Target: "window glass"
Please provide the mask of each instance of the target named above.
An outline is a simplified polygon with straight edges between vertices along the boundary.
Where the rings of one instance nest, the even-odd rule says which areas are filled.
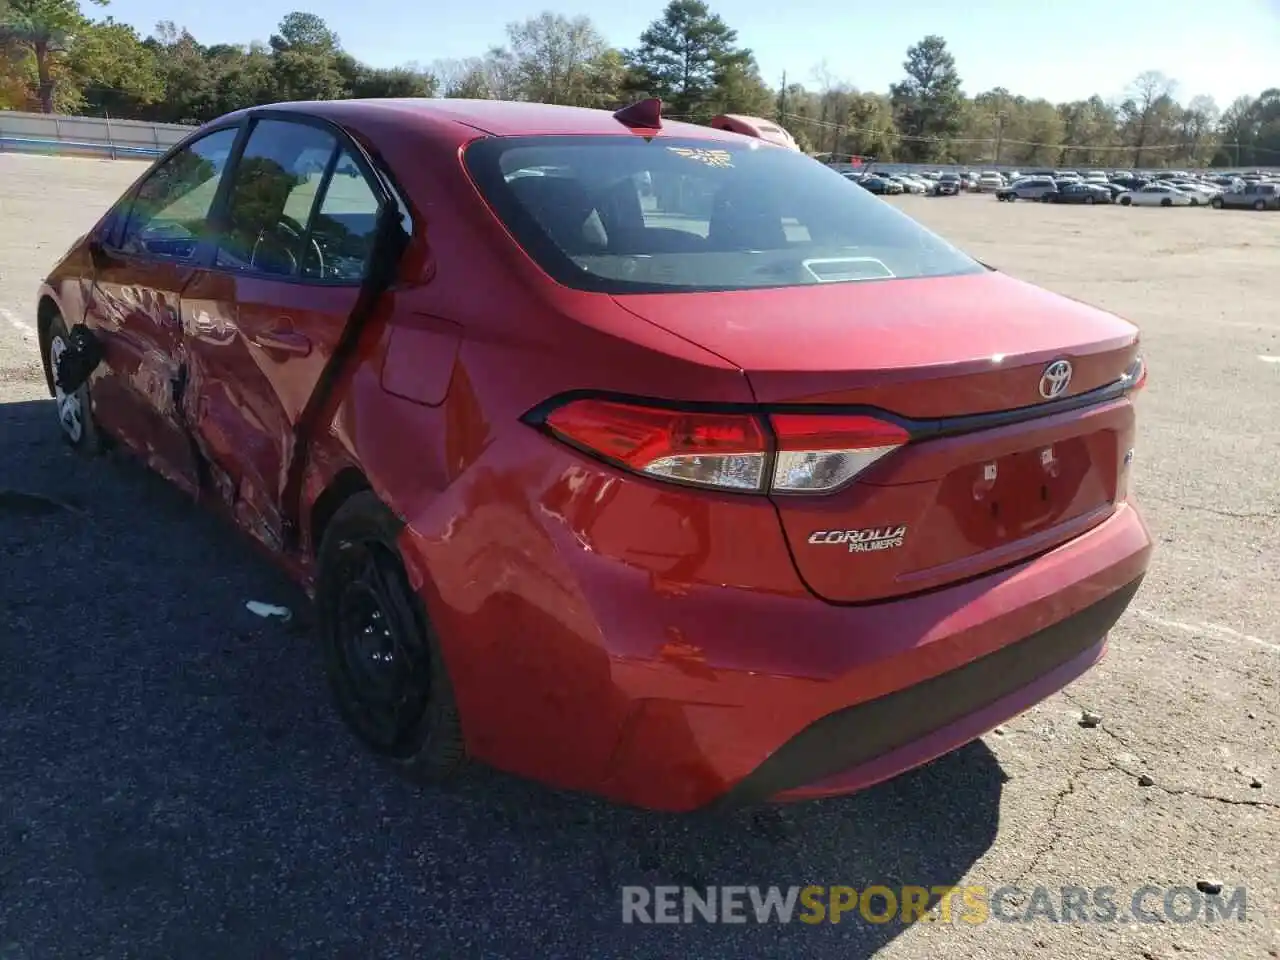
[[[339,157],[316,217],[312,224],[309,241],[303,253],[303,275],[315,279],[358,282],[363,278],[376,233],[378,210],[377,196],[352,156],[344,149]]]
[[[980,265],[902,213],[825,166],[798,152],[753,142],[575,136],[571,137],[486,138],[468,147],[466,161],[483,192],[520,243],[555,278],[568,286],[616,293],[739,289],[980,273]]]
[[[298,276],[305,229],[336,142],[334,135],[311,125],[266,119],[255,124],[235,172],[228,200],[226,219],[216,259],[217,266],[282,276]]]
[[[207,219],[239,128],[229,128],[214,132],[196,141],[161,164],[143,183],[134,198],[120,245],[126,253],[156,255],[185,260],[194,258],[199,243],[207,234]]]

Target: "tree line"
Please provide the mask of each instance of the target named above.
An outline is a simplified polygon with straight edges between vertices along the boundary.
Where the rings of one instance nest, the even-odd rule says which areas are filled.
[[[1280,87],[1241,97],[1222,109],[1206,95],[1180,101],[1174,81],[1155,70],[1138,75],[1123,96],[1056,103],[999,89],[966,95],[957,65],[942,36],[928,35],[907,50],[902,79],[885,92],[860,90],[839,80],[825,63],[807,82],[765,82],[752,51],[739,43],[736,32],[702,0],[672,0],[629,49],[614,48],[587,17],[566,17],[549,11],[507,26],[503,43],[474,58],[388,68],[368,66],[352,56],[321,17],[303,10],[286,15],[266,42],[206,45],[172,21],[161,22],[145,39],[130,25],[91,15],[110,0],[57,0],[0,0],[0,108],[198,124],[245,106],[288,100],[358,97],[456,97],[507,99],[612,108],[642,96],[662,96],[665,115],[702,123],[722,111],[770,118],[787,128],[805,151],[834,159],[858,156],[903,162],[1127,167],[1280,166]]]

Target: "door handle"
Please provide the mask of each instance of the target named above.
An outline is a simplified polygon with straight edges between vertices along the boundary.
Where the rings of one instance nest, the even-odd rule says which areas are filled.
[[[253,334],[249,337],[250,341],[260,348],[270,353],[279,354],[291,357],[304,357],[309,355],[312,349],[312,344],[308,337],[293,330],[285,329],[274,329]]]

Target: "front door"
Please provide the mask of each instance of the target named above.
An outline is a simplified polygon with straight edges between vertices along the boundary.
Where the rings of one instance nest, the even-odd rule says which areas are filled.
[[[197,140],[158,166],[123,205],[117,216],[107,219],[96,264],[93,289],[86,301],[85,321],[104,347],[104,361],[94,373],[91,390],[95,415],[106,431],[137,451],[156,471],[192,493],[196,487],[196,461],[176,403],[181,386],[184,347],[181,320],[181,295],[192,276],[214,198],[239,127],[219,129]]]
[[[186,417],[223,497],[245,529],[269,545],[277,547],[283,534],[281,495],[293,453],[294,430],[341,337],[357,299],[374,239],[379,200],[358,162],[327,128],[278,119],[255,120],[230,186],[217,252],[210,267],[198,271],[184,292],[182,308],[189,381],[185,402]]]

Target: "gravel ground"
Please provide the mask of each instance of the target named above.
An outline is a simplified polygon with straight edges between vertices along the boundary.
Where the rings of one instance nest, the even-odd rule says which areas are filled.
[[[331,716],[298,593],[237,536],[126,459],[85,463],[61,446],[35,358],[33,296],[39,277],[141,169],[132,163],[0,156],[0,923],[0,960],[87,957],[736,957],[1211,958],[1280,957],[1280,687],[1280,424],[1280,340],[1280,214],[999,204],[987,197],[894,200],[904,209],[998,268],[1123,314],[1142,326],[1151,368],[1137,457],[1138,491],[1160,545],[1150,577],[1114,634],[1109,659],[1068,690],[980,742],[860,796],[774,810],[676,818],[637,813],[482,771],[447,792],[405,786],[363,755]],[[1114,887],[1123,906],[1136,886],[1184,887],[1208,880],[1247,888],[1246,922],[897,924],[622,926],[621,884],[948,884]],[[249,598],[287,604],[301,614],[290,626],[260,621],[243,609]],[[53,495],[63,506],[44,510],[21,492]],[[1083,708],[1102,715],[1096,728],[1078,724]]]

